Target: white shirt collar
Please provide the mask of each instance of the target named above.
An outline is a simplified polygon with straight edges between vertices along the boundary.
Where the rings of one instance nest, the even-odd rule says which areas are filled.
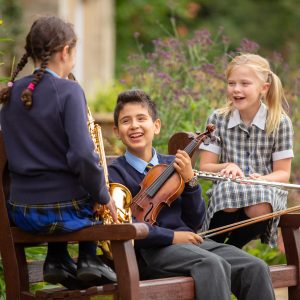
[[[261,103],[260,107],[255,116],[251,124],[252,125],[254,125],[263,130],[265,129],[266,120],[267,116],[267,108],[265,104],[263,103]],[[232,128],[244,122],[241,120],[239,111],[236,109],[231,113],[230,118],[228,124],[228,129]]]

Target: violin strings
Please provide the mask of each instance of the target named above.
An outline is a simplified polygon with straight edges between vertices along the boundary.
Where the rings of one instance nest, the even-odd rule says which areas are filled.
[[[145,190],[149,191],[151,194],[155,194],[160,187],[169,177],[175,169],[174,170],[173,164],[175,160],[173,160],[173,161],[158,178]],[[193,141],[188,144],[184,150],[186,153],[190,155],[190,153],[194,150],[198,143],[198,141],[194,139]]]
[[[155,195],[155,194],[163,184],[170,176],[175,170],[176,169],[172,166],[175,160],[173,160],[171,164],[165,169],[161,175],[157,177],[151,185],[144,190],[134,202],[132,202],[132,205],[137,206],[146,199],[149,195],[149,193]],[[189,143],[185,148],[184,151],[190,155],[190,154],[196,147],[199,142],[199,141],[195,139]]]

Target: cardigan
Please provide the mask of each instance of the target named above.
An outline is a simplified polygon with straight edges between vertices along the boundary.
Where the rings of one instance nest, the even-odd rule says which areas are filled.
[[[92,200],[102,204],[108,203],[110,199],[105,182],[103,168],[99,166],[99,158],[94,149],[94,145],[88,129],[87,120],[86,100],[82,88],[74,81],[54,77],[46,71],[40,82],[35,88],[33,94],[33,104],[30,109],[26,108],[21,100],[21,93],[33,79],[33,75],[26,76],[14,82],[9,102],[2,107],[1,114],[1,120],[5,149],[7,154],[8,164],[11,179],[10,202],[17,204],[49,204],[59,202],[65,202],[90,196]]]
[[[174,231],[190,231],[195,232],[202,227],[201,226],[204,220],[205,212],[205,204],[201,193],[201,189],[199,185],[193,188],[186,186],[182,194],[169,206],[164,206],[159,213],[155,224],[153,225],[147,224],[149,228],[149,234],[144,240],[135,240],[135,248],[146,248],[166,246],[171,245],[174,237]],[[144,174],[140,173],[135,169],[126,161],[125,156],[121,156],[116,159],[108,166],[109,178],[110,182],[120,183],[126,186],[130,191],[133,197],[141,190],[139,185],[145,176]],[[169,164],[173,162],[174,156],[157,154],[159,163],[162,164]]]

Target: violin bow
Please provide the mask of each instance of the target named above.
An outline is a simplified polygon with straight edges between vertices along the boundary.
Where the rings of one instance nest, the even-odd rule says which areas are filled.
[[[266,214],[257,217],[251,218],[247,220],[241,221],[216,228],[198,233],[201,237],[206,238],[207,238],[218,235],[219,234],[227,232],[243,227],[256,223],[277,217],[279,217],[282,215],[300,210],[300,205],[298,205],[286,209]],[[300,218],[300,213],[299,216]]]

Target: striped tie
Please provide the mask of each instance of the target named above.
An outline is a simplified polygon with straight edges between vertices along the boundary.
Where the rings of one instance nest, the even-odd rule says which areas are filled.
[[[149,163],[148,164],[145,168],[145,173],[147,173],[152,167],[153,169],[153,164]]]

